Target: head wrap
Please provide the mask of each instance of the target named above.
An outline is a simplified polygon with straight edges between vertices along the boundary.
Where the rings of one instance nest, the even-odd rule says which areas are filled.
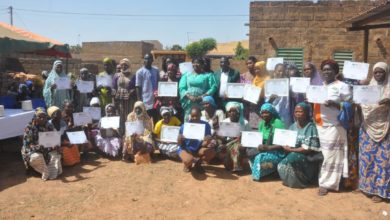
[[[374,65],[372,70],[375,71],[376,68],[380,68],[384,70],[388,75],[389,71],[389,65],[388,67],[387,63],[383,62],[379,62]]]
[[[334,69],[336,74],[339,74],[339,67],[338,63],[334,60],[330,59],[326,60],[324,60],[321,64],[321,71],[325,65],[329,65],[332,69]]]
[[[47,78],[48,76],[48,71],[44,70],[44,72],[43,70],[41,74],[42,76]]]
[[[120,65],[125,64],[126,64],[128,68],[124,70],[121,71],[126,72],[128,72],[130,68],[130,60],[126,58],[125,58],[120,61]]]
[[[103,63],[106,64],[112,64],[112,59],[108,57],[107,57],[103,59]]]
[[[109,108],[114,108],[114,111],[116,111],[115,105],[111,103],[109,105],[108,103],[105,107],[105,114],[106,116]]]
[[[129,122],[136,121],[142,121],[145,129],[149,131],[152,131],[153,127],[153,122],[152,120],[147,113],[144,103],[141,101],[136,101],[134,105],[133,110],[127,117],[127,121],[131,121]],[[139,116],[136,112],[136,108],[141,108],[142,112]]]
[[[43,114],[47,115],[45,109],[41,107],[37,107],[39,108],[36,108],[34,115],[36,117],[37,117],[41,114]]]
[[[91,101],[90,102],[90,106],[96,105],[96,104],[100,105],[100,101],[98,97],[92,97]]]
[[[202,99],[202,103],[208,103],[215,108],[217,108],[217,106],[213,97],[211,96],[204,96]]]
[[[239,121],[242,126],[243,124],[244,126],[245,122],[243,111],[243,104],[238,102],[228,102],[225,107],[227,112],[228,112],[233,108],[237,109],[239,114]]]
[[[170,71],[177,70],[177,66],[173,63],[170,63],[167,67],[167,71]]]
[[[302,107],[307,117],[307,119],[310,119],[311,108],[310,105],[305,102],[301,102],[297,104],[296,107]]]
[[[276,118],[280,118],[279,114],[272,104],[268,103],[264,103],[261,107],[260,110],[260,114],[265,111],[266,111],[272,114],[272,116]]]
[[[24,91],[25,89],[26,93],[28,88],[26,84],[21,83],[20,85],[19,83],[18,91],[19,93],[23,93],[24,92],[23,89]]]
[[[171,116],[174,115],[174,111],[175,112],[173,108],[171,107],[162,106],[160,109],[160,115],[162,116],[167,113],[169,113]]]
[[[47,111],[49,117],[53,117],[52,116],[56,111],[61,110],[56,106],[52,106],[48,108]]]
[[[33,82],[30,80],[26,80],[25,83],[27,86],[27,87],[31,88],[33,86]]]
[[[86,68],[84,67],[80,69],[80,73],[84,72],[88,72],[90,71]]]
[[[310,84],[311,85],[323,85],[323,81],[320,74],[317,69],[315,65],[311,62],[306,62],[303,66],[308,65],[313,69],[313,73],[311,77]]]
[[[60,60],[56,60],[53,64],[53,65],[52,71],[56,71],[55,70],[58,65],[63,65],[63,62]]]
[[[255,68],[263,69],[265,67],[266,63],[265,61],[259,61],[257,62],[256,62],[254,66],[255,66]]]

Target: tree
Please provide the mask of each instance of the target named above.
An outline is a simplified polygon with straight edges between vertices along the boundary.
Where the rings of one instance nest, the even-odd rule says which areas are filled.
[[[173,46],[169,49],[171,50],[176,51],[183,51],[183,49],[180,45],[176,44],[175,45],[171,45]]]
[[[82,50],[82,47],[78,44],[76,45],[69,46],[71,47],[69,48],[71,53],[74,54],[80,54]]]
[[[235,55],[234,59],[239,60],[245,60],[247,59],[249,54],[249,50],[243,47],[241,43],[242,42],[238,42],[238,43],[235,49],[234,48],[235,54]]]
[[[190,43],[192,44],[187,45],[185,49],[188,55],[192,58],[197,57],[201,57],[211,50],[215,49],[217,44],[215,39],[211,38],[207,38],[203,39],[199,40],[201,41]]]

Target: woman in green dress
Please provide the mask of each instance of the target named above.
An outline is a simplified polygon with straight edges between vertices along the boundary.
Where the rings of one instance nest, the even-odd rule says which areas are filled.
[[[252,172],[252,176],[253,180],[259,181],[263,177],[273,173],[277,171],[277,166],[279,162],[283,160],[285,156],[286,156],[282,146],[273,145],[273,135],[276,128],[281,129],[285,128],[283,121],[281,121],[278,113],[273,106],[269,103],[264,103],[261,108],[260,113],[262,120],[259,124],[259,130],[263,135],[263,144],[259,145],[257,152],[260,151],[253,159],[253,151],[257,149],[247,149],[247,155],[251,158],[250,163]]]
[[[193,67],[194,71],[192,72],[183,73],[183,75],[179,83],[179,89],[180,99],[185,115],[185,121],[187,120],[191,107],[195,105],[200,106],[204,96],[213,96],[217,89],[216,81],[214,75],[209,73],[204,73],[203,70],[204,63],[203,59],[199,58],[194,58],[192,62]]]
[[[278,173],[284,185],[294,188],[305,188],[311,183],[317,175],[319,170],[318,163],[320,161],[315,161],[320,151],[320,146],[318,134],[315,124],[310,119],[310,107],[306,102],[302,102],[296,105],[294,112],[295,123],[290,126],[289,130],[297,131],[297,141],[295,147],[289,147],[287,146],[283,147],[284,151],[289,154],[278,165]]]

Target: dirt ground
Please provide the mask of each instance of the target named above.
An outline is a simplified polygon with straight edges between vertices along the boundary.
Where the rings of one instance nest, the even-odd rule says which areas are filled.
[[[280,180],[276,178],[270,178],[260,182],[251,181],[250,175],[238,176],[232,174],[220,166],[206,166],[206,175],[183,173],[181,163],[167,160],[162,160],[149,165],[138,165],[103,158],[92,153],[87,161],[77,166],[66,168],[59,179],[44,182],[37,176],[26,176],[20,154],[0,152],[0,219],[226,219],[369,219],[390,219],[390,203],[373,204],[370,199],[359,193],[349,192],[331,193],[325,197],[317,196],[317,187],[302,190],[288,188],[282,185]]]

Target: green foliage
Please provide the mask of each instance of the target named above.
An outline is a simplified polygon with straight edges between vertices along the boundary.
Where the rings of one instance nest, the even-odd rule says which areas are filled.
[[[204,38],[206,39],[201,39],[200,41],[189,44],[185,49],[187,53],[191,58],[204,56],[208,52],[211,50],[215,49],[217,44],[215,39],[211,38]]]
[[[242,42],[238,42],[238,43],[235,49],[234,48],[235,54],[235,55],[234,59],[237,60],[246,60],[248,58],[249,54],[249,50],[243,47],[241,43]]]
[[[77,45],[73,45],[69,47],[71,53],[74,54],[80,54],[82,50],[82,48],[78,43]]]
[[[171,45],[173,46],[169,49],[171,50],[176,51],[183,51],[183,49],[180,45],[176,44],[175,45]]]

